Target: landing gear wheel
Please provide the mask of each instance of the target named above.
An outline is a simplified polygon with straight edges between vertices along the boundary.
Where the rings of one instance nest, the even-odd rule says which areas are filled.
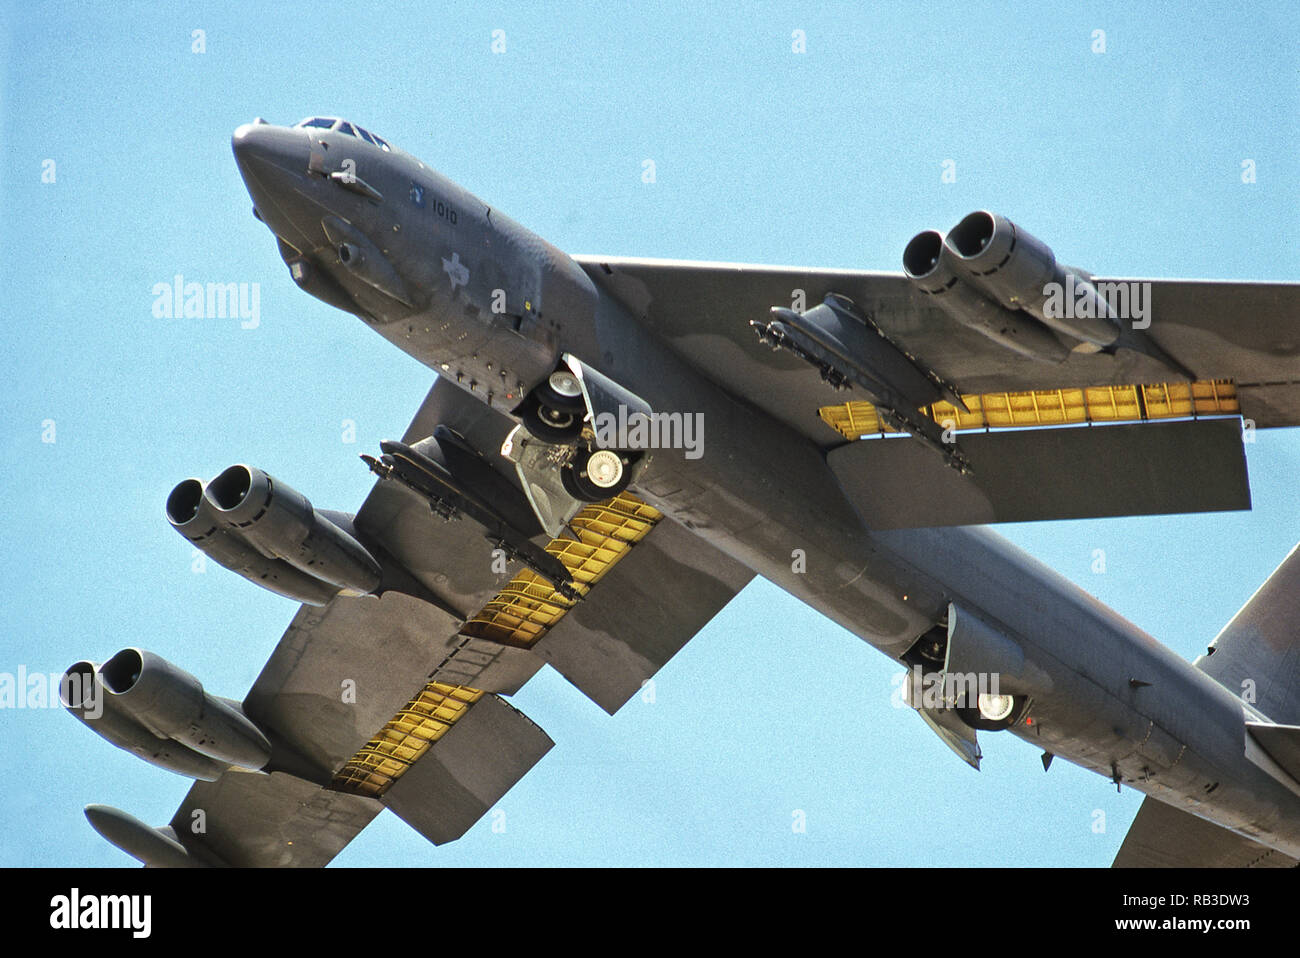
[[[537,386],[534,393],[541,405],[556,410],[562,410],[581,414],[585,412],[585,403],[580,382],[574,374],[566,369],[551,373],[547,380]]]
[[[583,420],[581,411],[559,409],[540,403],[534,403],[519,414],[525,427],[532,435],[543,441],[559,444],[565,444],[575,441],[581,433]]]
[[[542,441],[566,445],[576,440],[582,431],[586,408],[580,382],[574,374],[565,368],[555,372],[533,389],[519,415],[528,431]]]
[[[995,731],[1005,730],[1015,724],[1025,710],[1026,696],[1004,694],[992,695],[982,693],[978,695],[976,707],[964,707],[957,710],[960,718],[968,725],[978,730]]]
[[[582,501],[597,502],[611,498],[626,489],[631,479],[630,461],[615,450],[580,450],[569,465],[561,474],[562,483],[571,496]]]

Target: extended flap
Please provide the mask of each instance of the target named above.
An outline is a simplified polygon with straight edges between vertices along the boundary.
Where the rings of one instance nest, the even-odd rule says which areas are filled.
[[[754,577],[751,570],[671,520],[664,518],[618,562],[591,592],[530,648],[611,715],[622,705],[725,606]]]
[[[496,695],[485,695],[471,706],[466,713],[382,794],[382,803],[435,845],[458,839],[546,754],[554,743],[540,727]]]
[[[1018,430],[959,434],[960,444],[970,462],[973,474],[963,475],[948,467],[934,452],[907,438],[882,438],[855,441],[831,451],[826,458],[846,494],[870,529],[918,528],[1010,522],[1249,509],[1250,495],[1240,424],[1237,419],[1204,420]]]

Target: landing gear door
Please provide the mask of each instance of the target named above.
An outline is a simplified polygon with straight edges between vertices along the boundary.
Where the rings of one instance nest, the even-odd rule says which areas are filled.
[[[948,708],[926,708],[923,696],[923,692],[915,687],[913,675],[909,673],[904,677],[904,699],[951,750],[965,762],[978,771],[982,754],[977,738],[977,732],[959,718],[953,710]]]
[[[601,426],[605,421],[611,424],[626,423],[635,415],[651,416],[651,408],[645,400],[626,389],[611,379],[586,365],[574,355],[565,352],[562,359],[580,383],[591,426],[596,433],[597,445],[600,445]],[[604,421],[601,417],[612,417]]]
[[[944,673],[945,677],[952,675],[998,676],[1001,681],[1019,679],[1025,673],[1025,655],[1017,643],[979,617],[950,602],[948,614],[948,640]]]

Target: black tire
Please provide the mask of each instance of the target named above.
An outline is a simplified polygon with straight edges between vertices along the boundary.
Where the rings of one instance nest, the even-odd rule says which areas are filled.
[[[533,402],[519,414],[526,429],[537,438],[546,442],[561,444],[571,442],[577,439],[582,431],[583,421],[581,412],[557,409]]]
[[[990,720],[983,717],[977,707],[965,707],[957,709],[958,717],[966,724],[974,729],[986,731],[999,731],[1008,729],[1017,723],[1025,714],[1027,702],[1027,696],[1015,695],[1013,708],[1006,718],[999,720]]]
[[[615,452],[622,461],[622,474],[618,482],[611,486],[601,486],[592,481],[587,472],[587,465],[593,455],[593,451],[584,449],[577,452],[569,466],[562,471],[562,483],[571,496],[581,501],[598,502],[611,498],[625,490],[630,483],[632,474],[632,459],[624,454]]]
[[[566,492],[573,498],[582,502],[592,502],[601,500],[590,498],[591,490],[579,484],[577,477],[571,468],[566,466],[561,471],[561,482]]]
[[[568,396],[556,391],[551,385],[549,380],[544,380],[532,392],[540,404],[555,410],[559,410],[576,413],[581,417],[586,411],[585,402],[581,393],[574,396]]]

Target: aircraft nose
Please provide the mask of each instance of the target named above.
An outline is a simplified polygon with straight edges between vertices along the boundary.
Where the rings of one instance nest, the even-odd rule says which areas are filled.
[[[310,242],[305,233],[319,233],[320,210],[312,206],[302,193],[309,185],[308,168],[311,145],[305,130],[269,124],[259,119],[236,127],[232,135],[231,146],[238,168],[253,201],[256,215],[275,235],[300,248],[310,248]]]
[[[232,137],[231,144],[237,162],[243,166],[251,156],[266,153],[270,138],[265,132],[268,124],[255,122],[242,124],[234,130]]]
[[[269,164],[295,174],[304,171],[307,165],[308,146],[303,131],[269,124],[259,118],[253,122],[240,125],[232,134],[231,145],[237,163],[244,172],[249,172],[249,161],[258,161],[255,165]]]

